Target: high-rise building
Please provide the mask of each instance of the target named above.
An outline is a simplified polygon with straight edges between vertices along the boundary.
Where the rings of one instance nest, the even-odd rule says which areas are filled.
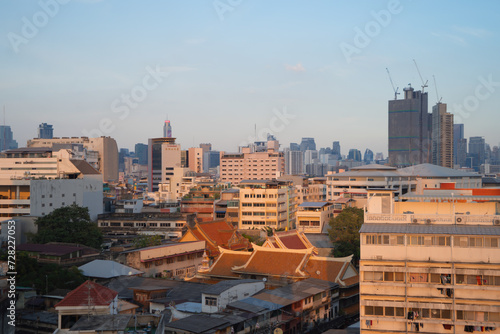
[[[189,169],[197,173],[202,173],[203,171],[203,148],[189,148],[188,151],[188,165]]]
[[[16,140],[13,139],[13,133],[10,126],[1,125],[0,128],[0,151],[4,151],[10,149],[14,149],[18,148],[18,144]]]
[[[166,120],[164,124],[163,131],[163,137],[168,138],[172,138],[172,130],[171,125],[169,120]]]
[[[363,160],[362,159],[361,152],[357,149],[350,149],[348,155],[348,160],[359,161]]]
[[[205,151],[203,154],[203,170],[206,174],[207,173],[211,170],[210,169],[218,167],[220,164],[220,153],[219,151],[215,151],[209,150],[210,151]]]
[[[198,146],[200,146],[200,148],[202,148],[204,153],[208,151],[211,151],[212,149],[212,144],[210,143],[202,143]]]
[[[293,151],[300,151],[300,145],[296,143],[290,143],[290,150]]]
[[[299,175],[304,174],[304,152],[300,151],[294,151],[289,149],[285,149],[284,151],[285,161],[285,174],[290,175]]]
[[[466,166],[467,156],[467,138],[462,138],[458,140],[457,153],[457,160],[456,164],[461,167],[465,167]]]
[[[45,139],[52,139],[53,137],[53,126],[46,123],[41,123],[38,128],[38,138]]]
[[[148,188],[150,192],[157,192],[159,189],[159,184],[169,183],[171,179],[176,177],[175,173],[175,169],[181,168],[181,149],[180,145],[175,143],[175,138],[161,137],[163,138],[150,138],[148,141]]]
[[[464,165],[459,163],[459,157],[461,153],[459,153],[459,144],[462,138],[463,140],[464,138],[464,124],[454,124],[453,127],[453,152],[454,164],[457,165],[462,166]],[[463,162],[464,164],[465,162],[465,158]]]
[[[143,165],[147,165],[148,163],[148,144],[138,143],[135,146],[135,155],[138,159],[138,164]]]
[[[367,164],[373,162],[374,158],[374,153],[370,149],[366,149],[363,157],[363,161]]]
[[[432,118],[432,163],[444,167],[453,168],[453,145],[454,139],[453,114],[447,112],[447,105],[439,102],[433,107]]]
[[[332,154],[337,155],[339,160],[341,157],[341,149],[340,142],[338,141],[334,141],[332,145]]]
[[[483,137],[477,136],[475,137],[470,137],[469,142],[469,152],[468,154],[471,161],[470,167],[476,169],[474,170],[479,171],[479,166],[485,163],[485,141]]]
[[[404,89],[404,99],[389,101],[388,149],[389,153],[389,162],[392,166],[401,167],[431,162],[431,118],[428,112],[428,94],[420,91],[415,91],[411,86]]]
[[[316,146],[314,138],[311,138],[303,137],[300,146],[300,150],[304,152],[307,150],[316,150]]]

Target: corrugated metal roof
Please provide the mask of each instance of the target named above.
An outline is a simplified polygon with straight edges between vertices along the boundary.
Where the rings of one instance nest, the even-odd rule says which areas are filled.
[[[242,279],[240,280],[228,280],[220,281],[219,283],[212,285],[208,287],[204,290],[203,291],[204,294],[208,294],[217,295],[233,287],[241,284],[254,283],[259,283],[263,281],[252,279]]]
[[[114,261],[106,260],[95,260],[79,267],[78,269],[82,270],[83,274],[88,277],[106,278],[110,278],[120,276],[125,276],[138,275],[143,273],[143,272],[130,267],[126,266]]]
[[[317,208],[321,208],[330,204],[332,203],[328,202],[303,202],[303,203],[298,206],[301,207],[308,207]]]
[[[360,233],[381,233],[414,234],[439,234],[462,235],[500,235],[500,226],[474,225],[454,225],[410,224],[363,224],[360,230]]]

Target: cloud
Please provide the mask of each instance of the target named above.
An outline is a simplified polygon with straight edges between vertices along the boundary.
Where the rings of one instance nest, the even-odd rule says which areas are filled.
[[[297,63],[296,65],[285,65],[285,67],[287,71],[300,72],[304,72],[306,71],[304,67],[303,67],[301,63]]]
[[[434,36],[439,37],[443,39],[446,39],[452,42],[461,46],[467,46],[467,45],[466,41],[462,38],[458,36],[450,34],[444,33],[438,33],[432,32],[431,34]]]
[[[453,25],[452,29],[458,32],[474,37],[479,38],[483,38],[488,36],[491,35],[491,32],[487,30],[479,28],[468,27],[454,26]]]

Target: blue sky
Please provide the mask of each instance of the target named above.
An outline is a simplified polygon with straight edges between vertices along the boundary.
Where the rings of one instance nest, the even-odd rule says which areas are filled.
[[[40,122],[53,123],[55,136],[80,136],[86,134],[102,134],[114,137],[119,146],[132,149],[135,143],[161,136],[163,123],[167,116],[172,122],[173,134],[185,149],[203,142],[212,142],[214,149],[235,151],[239,145],[253,140],[254,132],[263,133],[270,129],[283,145],[300,141],[302,137],[315,137],[318,148],[330,146],[334,140],[340,141],[344,154],[351,148],[387,153],[387,102],[394,94],[386,71],[387,67],[400,91],[410,83],[419,90],[422,84],[412,59],[415,59],[429,87],[429,110],[437,99],[433,75],[436,79],[440,98],[464,125],[466,136],[483,136],[491,146],[499,145],[500,67],[500,2],[496,1],[314,1],[208,0],[204,1],[42,0],[36,1],[0,0],[0,104],[6,108],[6,124],[10,124],[21,147],[35,135]]]

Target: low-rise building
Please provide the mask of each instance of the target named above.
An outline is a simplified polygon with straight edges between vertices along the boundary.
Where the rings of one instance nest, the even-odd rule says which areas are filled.
[[[298,206],[297,214],[297,229],[305,233],[323,233],[323,232],[329,221],[334,215],[334,211],[335,207],[333,203],[329,202],[304,202]]]

